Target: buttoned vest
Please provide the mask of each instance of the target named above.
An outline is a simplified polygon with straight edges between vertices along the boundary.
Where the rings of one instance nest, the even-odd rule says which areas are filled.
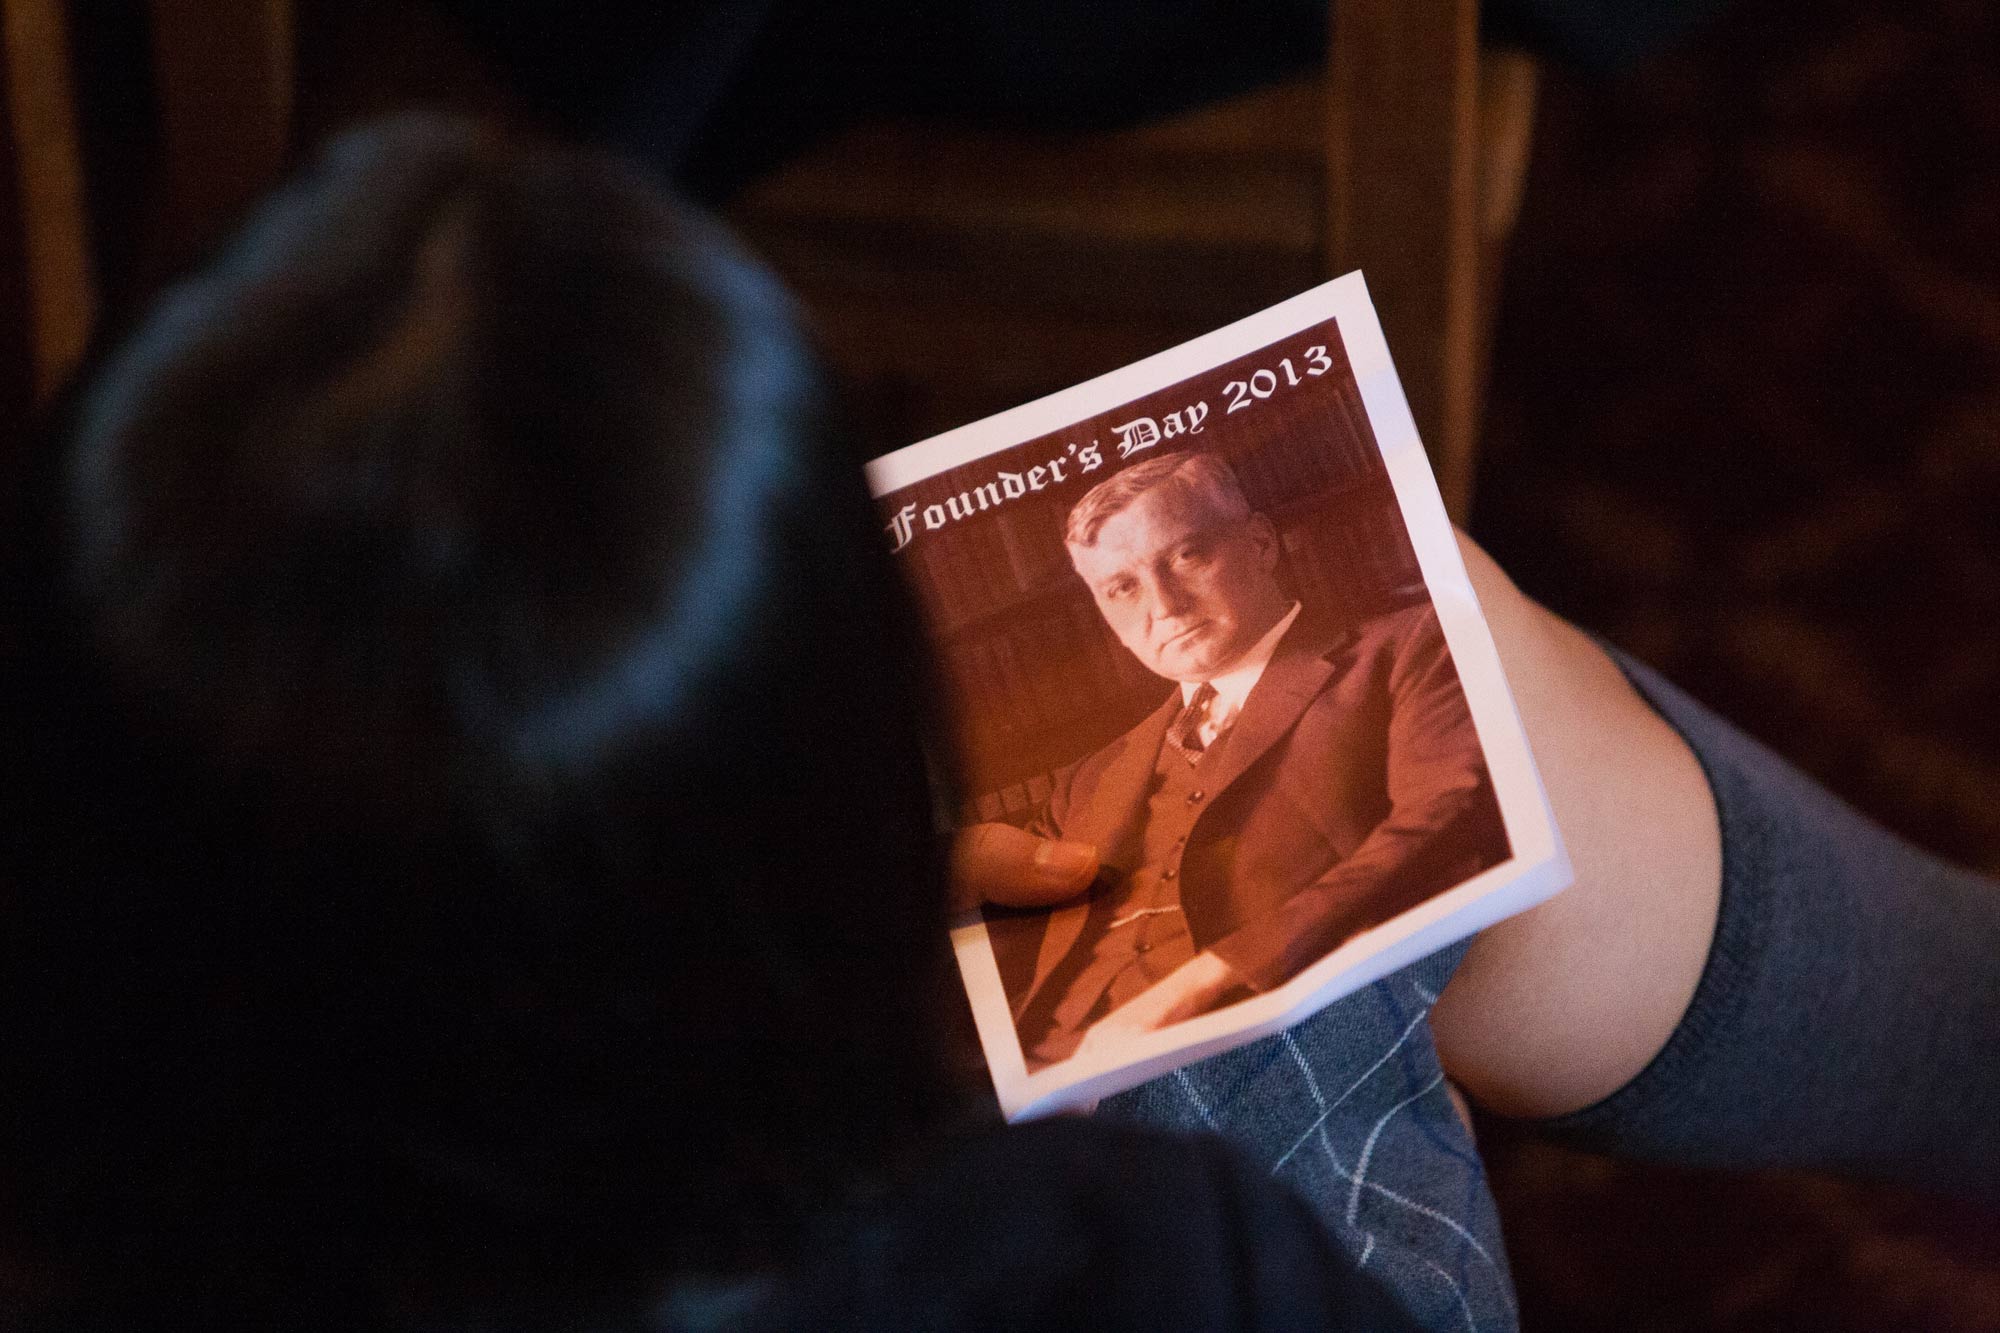
[[[1214,772],[1230,736],[1225,730],[1192,765],[1173,746],[1163,744],[1156,758],[1139,845],[1138,865],[1112,891],[1093,903],[1085,930],[1062,970],[1051,979],[1050,992],[1055,997],[1052,1030],[1036,1050],[1042,1060],[1067,1059],[1089,1024],[1129,1000],[1194,956],[1195,950],[1182,907],[1179,888],[1180,862],[1205,800],[1204,774]]]

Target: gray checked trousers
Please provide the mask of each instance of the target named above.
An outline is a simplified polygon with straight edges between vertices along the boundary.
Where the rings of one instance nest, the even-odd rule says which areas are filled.
[[[1657,1160],[1721,1167],[1805,1166],[1886,1179],[2000,1205],[2000,881],[1950,866],[1881,830],[1642,665],[1619,658],[1644,697],[1691,743],[1715,794],[1723,841],[1723,890],[1716,939],[1690,1008],[1664,1049],[1630,1084],[1594,1106],[1539,1126],[1553,1137],[1585,1147]],[[1221,1133],[1311,1203],[1348,1259],[1385,1281],[1421,1327],[1501,1333],[1519,1326],[1498,1218],[1478,1152],[1451,1105],[1426,1019],[1467,945],[1459,944],[1356,993],[1282,1034],[1176,1072],[1106,1102],[1099,1113],[1153,1125]]]

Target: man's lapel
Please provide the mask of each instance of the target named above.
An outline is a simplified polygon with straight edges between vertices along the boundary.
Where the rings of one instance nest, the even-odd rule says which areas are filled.
[[[1090,793],[1074,793],[1073,815],[1063,830],[1063,839],[1090,843],[1098,849],[1106,870],[1116,877],[1137,868],[1130,863],[1136,856],[1147,797],[1166,730],[1183,708],[1178,686],[1160,707],[1127,735],[1119,753],[1112,758]],[[1087,896],[1052,910],[1039,948],[1033,983],[1014,1016],[1018,1019],[1082,935],[1095,896]]]
[[[1064,839],[1093,843],[1106,863],[1128,870],[1133,868],[1122,864],[1136,847],[1151,782],[1167,729],[1183,707],[1178,686],[1156,711],[1126,735],[1119,753],[1110,760],[1091,792],[1072,792],[1071,815],[1063,831]]]
[[[1304,712],[1347,663],[1358,636],[1353,629],[1330,630],[1303,615],[1280,641],[1269,663],[1248,696],[1211,769],[1204,772],[1203,782],[1213,794],[1226,788],[1292,729]]]

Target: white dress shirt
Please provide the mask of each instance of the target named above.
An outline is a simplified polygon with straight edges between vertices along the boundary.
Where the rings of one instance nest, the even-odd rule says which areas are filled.
[[[1198,730],[1203,746],[1209,746],[1234,723],[1244,703],[1268,664],[1278,643],[1300,614],[1301,605],[1294,601],[1288,610],[1271,629],[1225,670],[1205,682],[1214,688],[1216,696]],[[1180,682],[1184,708],[1191,701],[1203,682]]]

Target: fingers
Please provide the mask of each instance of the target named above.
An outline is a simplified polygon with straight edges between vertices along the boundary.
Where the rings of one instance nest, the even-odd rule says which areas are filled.
[[[1097,850],[1087,843],[1045,839],[999,822],[971,826],[957,833],[950,858],[955,909],[965,910],[985,902],[1018,907],[1049,906],[1071,898],[1087,889],[1100,868]]]

